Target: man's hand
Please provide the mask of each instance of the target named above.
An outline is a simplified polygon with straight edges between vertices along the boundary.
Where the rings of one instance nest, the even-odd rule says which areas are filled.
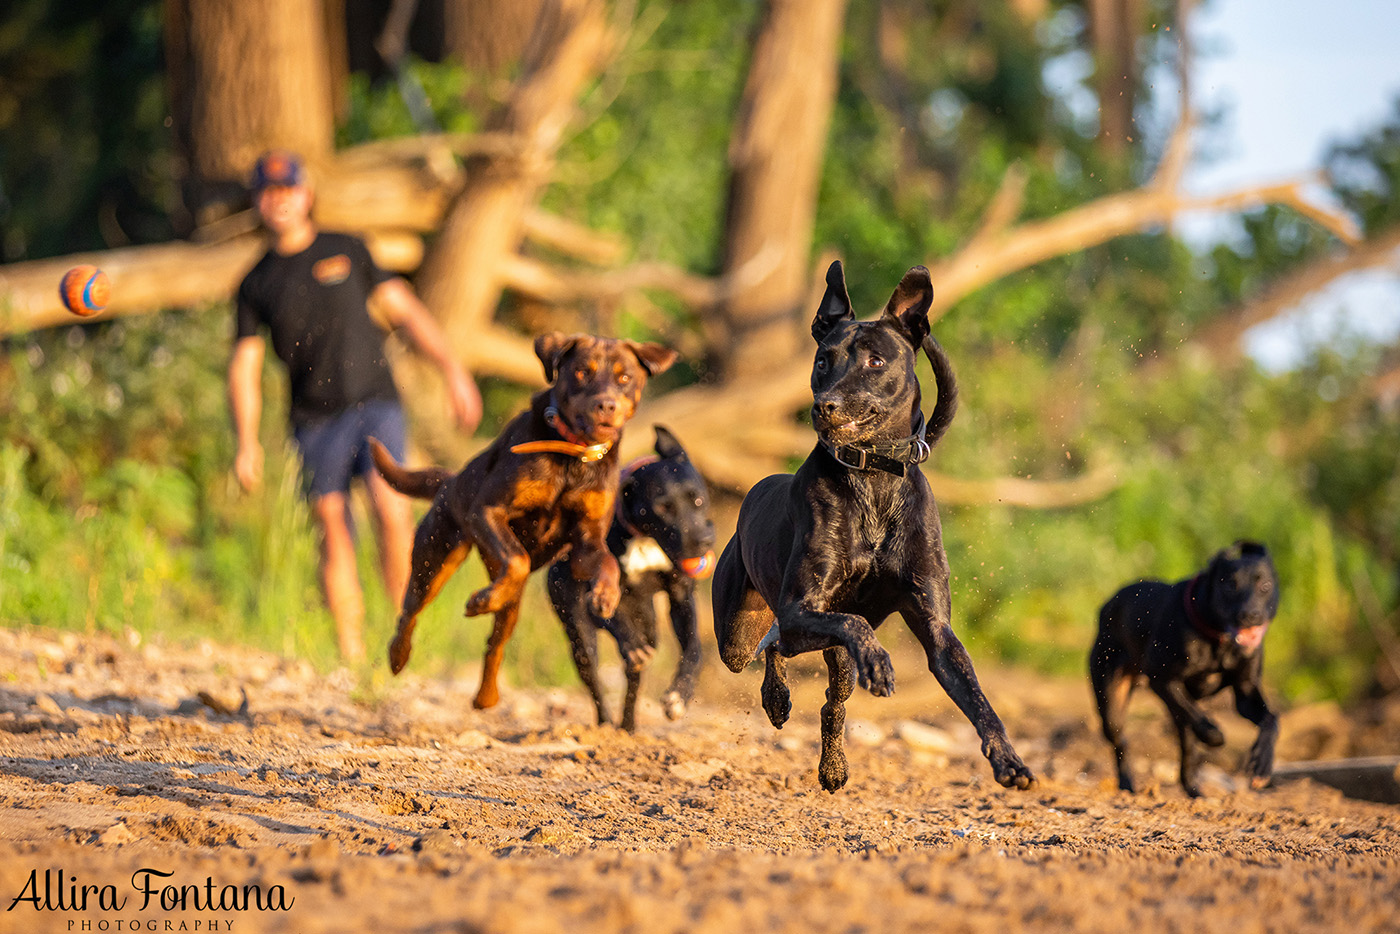
[[[451,410],[459,427],[468,434],[472,433],[480,423],[483,412],[483,404],[479,390],[473,378],[461,366],[453,364],[445,375]]]
[[[236,454],[234,466],[236,477],[244,491],[251,492],[261,483],[264,464],[264,451],[262,445],[256,441],[240,445]]]

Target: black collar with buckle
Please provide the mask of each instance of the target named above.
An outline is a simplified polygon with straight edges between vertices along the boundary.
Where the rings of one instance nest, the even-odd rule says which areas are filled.
[[[905,475],[907,466],[920,464],[930,456],[931,446],[925,441],[926,423],[921,412],[914,434],[898,441],[885,443],[854,443],[843,445],[830,445],[823,439],[822,443],[838,463],[855,470],[879,470],[901,477]]]

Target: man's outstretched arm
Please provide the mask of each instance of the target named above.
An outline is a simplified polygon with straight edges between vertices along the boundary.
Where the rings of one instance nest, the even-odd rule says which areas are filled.
[[[392,328],[403,328],[408,334],[415,348],[439,369],[446,383],[453,414],[459,426],[466,432],[474,431],[482,418],[482,403],[479,390],[469,372],[451,355],[444,331],[404,279],[395,277],[375,287],[372,297],[385,314]]]

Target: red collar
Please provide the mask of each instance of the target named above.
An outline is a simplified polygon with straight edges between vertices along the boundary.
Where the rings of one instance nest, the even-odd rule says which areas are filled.
[[[1183,603],[1188,620],[1198,633],[1215,642],[1225,642],[1226,634],[1208,625],[1201,616],[1195,605],[1194,592],[1203,575],[1199,574],[1188,581],[1183,592]]]
[[[612,442],[604,442],[596,444],[588,444],[586,440],[572,431],[555,406],[551,403],[545,410],[544,417],[546,422],[563,440],[545,440],[529,441],[514,445],[510,449],[512,453],[559,453],[568,454],[585,463],[597,461],[603,458],[612,447]]]

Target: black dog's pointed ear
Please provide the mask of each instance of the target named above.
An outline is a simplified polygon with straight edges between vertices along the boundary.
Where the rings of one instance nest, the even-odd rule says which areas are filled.
[[[561,359],[580,340],[579,335],[569,335],[555,331],[540,335],[535,339],[534,346],[535,353],[542,363],[546,380],[551,383],[555,381]]]
[[[678,459],[687,457],[686,452],[674,435],[664,426],[658,424],[653,426],[655,434],[655,451],[660,457],[668,459]]]
[[[914,347],[919,348],[930,330],[928,314],[934,294],[929,272],[926,267],[920,265],[911,268],[903,277],[891,297],[883,314],[896,320],[910,336]]]
[[[838,322],[854,317],[844,278],[843,268],[840,261],[836,260],[829,267],[826,276],[827,287],[811,326],[812,336],[820,342]]]
[[[669,368],[678,358],[678,352],[661,344],[627,340],[626,345],[639,359],[649,376],[655,376]]]
[[[1268,549],[1264,544],[1250,540],[1245,540],[1241,539],[1236,541],[1231,548],[1238,549],[1240,556],[1250,556],[1257,557],[1268,556]]]

